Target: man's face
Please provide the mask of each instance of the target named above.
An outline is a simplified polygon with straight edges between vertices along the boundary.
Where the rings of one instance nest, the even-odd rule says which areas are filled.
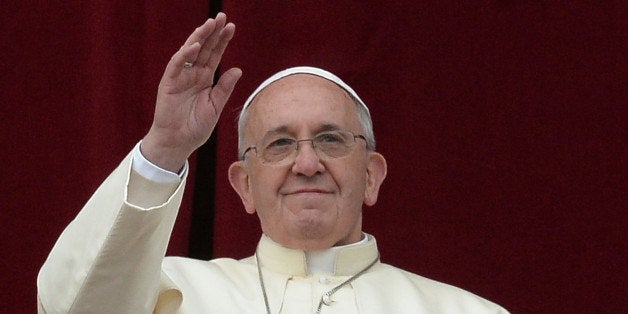
[[[358,241],[361,237],[361,210],[366,196],[368,206],[374,203],[369,163],[380,154],[367,151],[364,140],[358,139],[348,155],[335,159],[318,155],[310,142],[300,142],[298,151],[294,153],[293,162],[280,165],[262,162],[254,150],[247,153],[244,161],[236,162],[230,170],[230,181],[240,195],[248,212],[257,212],[264,233],[277,242],[288,247],[309,250],[317,250]],[[332,82],[316,76],[304,74],[296,74],[281,79],[268,86],[259,94],[249,108],[247,125],[245,130],[247,147],[255,145],[266,135],[272,132],[278,132],[297,139],[308,139],[330,128],[337,128],[359,134],[364,134],[358,118],[356,106],[345,91]]]

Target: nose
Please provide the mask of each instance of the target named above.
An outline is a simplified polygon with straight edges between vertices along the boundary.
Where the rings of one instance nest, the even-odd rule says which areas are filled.
[[[298,145],[296,155],[294,162],[292,166],[292,172],[296,174],[301,174],[310,177],[325,170],[324,165],[322,164],[317,152],[313,145],[312,140],[303,140],[298,142]],[[309,142],[309,145],[305,143],[305,142]]]

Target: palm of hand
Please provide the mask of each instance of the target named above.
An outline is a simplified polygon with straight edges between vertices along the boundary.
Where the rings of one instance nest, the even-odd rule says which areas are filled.
[[[159,86],[153,123],[149,132],[143,140],[141,150],[145,157],[156,165],[168,170],[178,171],[190,154],[208,139],[216,124],[224,106],[241,75],[241,70],[233,68],[223,73],[215,86],[212,87],[213,78],[223,53],[234,33],[235,27],[232,23],[226,24],[226,16],[220,12],[215,19],[211,19],[194,31],[178,52],[174,54],[167,66]]]

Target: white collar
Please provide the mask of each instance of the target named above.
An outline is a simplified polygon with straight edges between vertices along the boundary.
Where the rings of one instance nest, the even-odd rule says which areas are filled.
[[[364,233],[365,237],[360,241],[353,244],[336,247],[321,251],[313,252],[305,252],[302,250],[290,249],[282,246],[275,242],[266,235],[263,234],[258,244],[257,254],[261,264],[264,268],[268,268],[274,272],[294,276],[307,276],[310,274],[326,273],[341,276],[353,275],[363,269],[379,255],[375,238],[368,234]],[[315,257],[311,260],[311,255],[320,255]]]
[[[360,245],[368,242],[368,236],[363,233],[362,239],[358,242],[341,246],[335,246],[324,250],[305,252],[307,267],[308,274],[327,274],[325,275],[333,274],[336,260],[337,253],[346,248]]]

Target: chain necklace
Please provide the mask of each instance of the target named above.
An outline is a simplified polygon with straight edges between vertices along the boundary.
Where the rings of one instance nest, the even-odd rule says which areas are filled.
[[[378,256],[368,265],[363,269],[340,284],[332,289],[326,292],[322,295],[315,313],[320,314],[323,304],[330,305],[333,301],[330,297],[339,290],[353,281],[368,271],[372,267],[374,266],[379,259],[379,252]],[[270,308],[266,291],[263,279],[258,253],[256,252],[255,256],[256,260],[257,267],[260,285],[262,292],[265,304],[267,314],[271,314]]]

